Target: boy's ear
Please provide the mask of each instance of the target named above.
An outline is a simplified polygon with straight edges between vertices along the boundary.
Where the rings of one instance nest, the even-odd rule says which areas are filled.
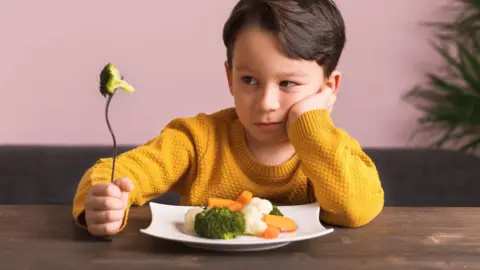
[[[326,81],[326,86],[332,89],[334,94],[336,95],[339,89],[339,87],[341,79],[341,74],[340,72],[335,70],[336,71],[333,71],[329,78]]]
[[[230,93],[233,95],[232,88],[232,71],[228,64],[228,61],[225,61],[224,65],[227,79],[228,84]]]

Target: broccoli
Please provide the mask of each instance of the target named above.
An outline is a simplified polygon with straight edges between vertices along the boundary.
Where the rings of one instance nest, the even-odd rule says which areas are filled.
[[[114,181],[115,162],[116,160],[117,152],[116,139],[112,127],[111,127],[108,115],[109,106],[112,98],[117,88],[120,88],[124,90],[129,93],[133,93],[135,90],[132,85],[126,82],[120,74],[119,70],[114,66],[112,64],[108,63],[102,70],[100,74],[100,91],[103,96],[106,97],[108,96],[106,105],[105,114],[107,125],[113,140],[113,150],[114,148],[112,166],[111,181]]]
[[[100,91],[103,96],[113,95],[116,89],[120,88],[124,90],[129,93],[131,93],[135,91],[134,87],[130,84],[124,80],[119,71],[114,65],[108,63],[103,69],[100,74]]]
[[[223,208],[211,208],[206,210],[196,215],[194,227],[195,231],[200,237],[212,239],[230,239],[235,238],[244,234],[246,229],[246,222],[244,214],[241,212],[234,212],[229,209],[225,207]]]
[[[282,212],[281,214],[281,212],[276,205],[272,204],[273,208],[271,212],[270,213],[271,215],[284,216]]]

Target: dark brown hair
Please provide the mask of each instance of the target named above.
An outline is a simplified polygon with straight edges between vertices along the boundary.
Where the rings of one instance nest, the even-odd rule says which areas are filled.
[[[344,21],[340,12],[332,0],[240,0],[234,8],[224,26],[223,33],[223,40],[227,50],[227,60],[230,67],[232,67],[233,52],[236,39],[240,31],[248,27],[258,27],[271,32],[277,36],[285,54],[290,58],[297,59],[313,60],[323,67],[326,76],[330,76],[337,65],[346,42]]]

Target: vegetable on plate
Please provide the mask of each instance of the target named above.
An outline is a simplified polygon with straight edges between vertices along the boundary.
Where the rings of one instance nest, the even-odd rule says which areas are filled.
[[[195,234],[200,237],[211,239],[232,239],[241,236],[250,236],[261,237],[265,239],[274,239],[279,237],[282,232],[295,232],[298,227],[295,221],[289,217],[285,217],[276,205],[272,204],[269,200],[256,197],[249,191],[243,191],[236,200],[221,198],[209,198],[206,207],[192,207],[185,213],[184,222],[185,232],[191,234]]]

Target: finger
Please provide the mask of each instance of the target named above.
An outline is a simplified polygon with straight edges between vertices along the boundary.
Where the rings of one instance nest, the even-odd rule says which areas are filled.
[[[100,196],[90,196],[85,203],[85,208],[89,210],[123,210],[125,207],[125,205],[121,198],[114,197]]]
[[[129,192],[133,190],[134,186],[132,182],[129,178],[120,178],[114,182],[115,185],[119,187],[119,189],[123,192]]]
[[[94,185],[91,189],[91,191],[92,195],[97,196],[105,196],[120,197],[121,195],[121,191],[119,187],[113,184],[109,183],[101,183]]]
[[[88,230],[92,235],[99,236],[112,235],[116,234],[122,223],[120,222],[109,222],[111,223],[97,224],[92,224],[88,226]]]
[[[128,204],[129,198],[129,193],[127,192],[123,192],[120,198],[125,206],[129,205]]]
[[[96,224],[109,223],[113,222],[122,221],[124,216],[124,210],[103,210],[99,211],[91,211],[87,212],[85,216],[88,225],[89,224]]]

